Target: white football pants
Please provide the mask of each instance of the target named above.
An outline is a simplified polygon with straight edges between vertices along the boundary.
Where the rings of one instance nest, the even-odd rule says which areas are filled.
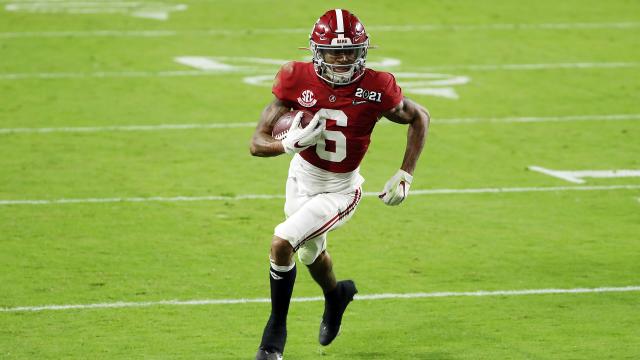
[[[288,177],[286,187],[286,200],[284,209],[287,219],[275,227],[274,235],[288,241],[297,252],[300,261],[306,265],[312,264],[315,260],[326,248],[327,232],[336,229],[348,221],[354,213],[362,194],[361,188],[357,188],[353,192],[345,194],[335,193],[322,193],[311,196],[299,192],[297,180],[293,177]]]

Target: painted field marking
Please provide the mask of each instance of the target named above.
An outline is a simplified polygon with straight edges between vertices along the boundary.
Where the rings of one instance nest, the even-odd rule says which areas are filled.
[[[513,23],[477,24],[463,24],[441,25],[436,24],[414,25],[392,25],[370,26],[372,31],[408,32],[417,31],[465,30],[469,31],[484,30],[504,30],[508,31],[517,30],[561,30],[584,29],[631,29],[640,27],[640,22],[608,22],[606,23],[547,23],[529,24],[523,23],[517,24]]]
[[[14,73],[0,73],[0,80],[54,79],[81,79],[104,78],[133,78],[156,77],[183,77],[228,75],[229,72],[251,75],[243,80],[247,84],[256,85],[271,84],[275,73],[253,75],[259,69],[255,67],[239,66],[228,68],[221,72],[221,67],[215,69],[195,70],[135,71],[137,70],[125,71],[72,72]],[[500,64],[436,66],[420,68],[425,71],[456,70],[485,71],[507,70],[514,71],[546,70],[559,69],[590,69],[594,68],[607,69],[616,69],[640,67],[640,62],[603,62],[601,63],[575,63],[521,64]],[[181,57],[184,65],[186,57]],[[406,73],[406,77],[416,73]]]
[[[125,78],[168,77],[183,77],[206,76],[217,76],[225,74],[224,72],[216,71],[184,70],[171,70],[167,71],[142,71],[98,72],[62,72],[40,73],[0,73],[0,80],[14,80],[37,79],[77,79],[100,78]]]
[[[389,293],[362,295],[356,295],[354,299],[360,301],[390,300],[399,299],[445,298],[454,297],[474,297],[543,295],[566,294],[612,293],[625,292],[635,292],[640,291],[640,286],[620,287],[576,288],[570,289],[538,289],[483,291],[463,292],[451,292]],[[0,312],[29,312],[75,310],[115,308],[132,308],[164,306],[229,305],[259,303],[271,303],[270,298],[240,298],[238,299],[212,299],[190,300],[168,300],[141,302],[126,302],[122,301],[107,303],[58,305],[7,307],[0,308]],[[292,302],[315,302],[324,301],[324,297],[296,297],[291,299]]]
[[[577,171],[565,170],[554,170],[548,169],[538,166],[529,166],[528,169],[558,178],[574,183],[583,184],[586,182],[583,178],[612,178],[635,177],[640,177],[640,170],[629,170],[625,169],[619,170],[581,170]]]
[[[258,122],[236,122],[234,123],[222,123],[200,124],[172,124],[150,125],[131,125],[115,126],[93,127],[70,127],[48,128],[0,128],[0,134],[23,133],[34,133],[38,134],[57,133],[61,132],[66,133],[91,133],[95,132],[130,131],[152,131],[175,130],[206,129],[246,128],[254,128]]]
[[[234,72],[247,72],[247,65],[254,67],[261,66],[263,70],[258,72],[268,72],[263,75],[253,75],[244,78],[243,82],[249,85],[271,87],[273,83],[273,78],[277,68],[289,61],[282,59],[247,57],[188,56],[174,57],[175,62],[203,71]],[[460,97],[453,86],[464,85],[470,82],[471,78],[466,76],[421,72],[396,72],[394,74],[398,80],[399,85],[403,88],[406,93],[442,97],[455,100]],[[370,64],[373,68],[377,65],[384,68],[394,68],[401,65],[401,60],[393,58],[383,58],[376,63]]]
[[[158,37],[181,36],[215,36],[219,35],[234,36],[253,36],[257,33],[262,35],[271,34],[309,34],[309,28],[263,28],[249,29],[244,28],[240,29],[176,30],[121,30],[63,31],[12,32],[0,32],[0,38],[28,38],[51,37]],[[449,30],[466,31],[491,30],[495,31],[550,30],[587,30],[610,29],[624,30],[640,28],[640,22],[608,22],[604,23],[551,23],[529,24],[461,24],[444,25],[436,24],[392,25],[371,25],[366,28],[371,32],[414,32],[451,31]]]
[[[547,63],[513,64],[475,64],[467,65],[463,64],[459,65],[431,66],[422,68],[419,70],[430,71],[453,70],[490,71],[503,70],[530,70],[565,69],[582,69],[605,68],[631,68],[640,66],[640,62],[579,62],[577,63]]]
[[[443,119],[435,123],[450,124],[486,123],[527,123],[550,122],[563,122],[586,121],[630,121],[640,120],[640,114],[606,114],[604,115],[581,115],[559,116],[526,117],[480,118],[457,118]]]
[[[404,92],[411,94],[442,97],[455,100],[460,97],[452,86],[468,84],[472,79],[467,76],[433,73],[398,72],[394,72],[394,76],[398,79],[398,84],[402,87]],[[243,79],[244,83],[255,86],[268,87],[272,86],[274,77],[273,74],[266,74],[264,75],[248,76]]]
[[[189,7],[185,4],[178,4],[174,5],[155,2],[119,1],[52,1],[15,1],[5,5],[5,11],[10,12],[32,13],[45,14],[56,14],[60,13],[71,14],[123,14],[135,17],[164,21],[168,19],[171,12],[178,11],[184,11]]]
[[[286,197],[282,194],[244,194],[233,196],[204,196],[148,197],[129,197],[107,198],[49,199],[27,200],[0,200],[0,206],[19,205],[54,205],[77,204],[106,203],[131,203],[154,202],[184,202],[207,201],[234,201],[268,199],[283,199]],[[592,186],[537,187],[484,188],[456,189],[417,189],[410,192],[411,196],[428,195],[467,194],[481,194],[543,192],[585,191],[635,190],[640,189],[640,185],[630,184],[626,185]],[[378,197],[378,192],[365,192],[362,196],[371,197]]]
[[[181,56],[176,58],[173,60],[179,63],[199,70],[210,71],[225,71],[223,72],[233,71],[237,70],[237,66],[226,64],[214,58],[209,57],[193,56]]]
[[[200,70],[217,70],[219,69],[224,71],[233,70],[242,70],[248,71],[253,68],[251,67],[247,70],[247,65],[253,66],[258,65],[269,66],[267,68],[277,70],[280,66],[292,60],[284,59],[279,59],[259,57],[249,57],[245,56],[241,57],[221,56],[178,56],[174,58],[174,62]]]
[[[453,86],[468,84],[472,79],[467,76],[433,73],[393,72],[398,80],[398,84],[402,87],[404,92],[411,94],[442,97],[455,100],[460,98]],[[243,82],[250,85],[266,87],[272,86],[273,78],[272,74],[249,76],[244,78]]]
[[[0,128],[0,135],[5,134],[38,134],[61,133],[82,133],[130,131],[161,131],[176,130],[209,129],[254,128],[258,122],[232,122],[230,123],[176,124],[142,125],[122,125],[106,126],[72,127],[20,128]],[[561,116],[537,117],[509,117],[499,118],[495,117],[487,118],[454,118],[432,119],[432,125],[452,125],[482,123],[527,123],[550,122],[598,121],[635,121],[640,120],[640,114],[606,114],[604,115],[583,115]],[[383,121],[378,125],[390,125],[391,123],[387,121]]]

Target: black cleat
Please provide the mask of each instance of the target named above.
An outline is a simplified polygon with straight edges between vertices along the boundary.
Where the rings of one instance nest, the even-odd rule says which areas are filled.
[[[319,341],[321,345],[326,346],[332,342],[339,333],[342,317],[348,305],[352,300],[357,291],[355,284],[352,280],[345,280],[337,283],[337,299],[335,303],[330,303],[329,301],[325,301],[325,308],[320,326],[319,335]]]
[[[256,360],[281,360],[282,358],[287,336],[286,325],[276,325],[273,316],[271,316],[266,324],[259,349],[256,355]]]
[[[258,351],[256,355],[256,360],[281,360],[284,358],[283,357],[282,353],[276,350],[268,350],[261,347]]]

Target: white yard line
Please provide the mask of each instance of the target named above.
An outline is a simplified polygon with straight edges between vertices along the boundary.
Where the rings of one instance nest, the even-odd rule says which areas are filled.
[[[617,121],[640,120],[640,114],[604,114],[600,115],[580,115],[558,116],[519,117],[506,117],[500,118],[496,117],[490,118],[463,118],[435,119],[433,124],[450,124],[473,123],[526,123],[549,122],[562,122],[585,121]]]
[[[130,78],[163,77],[191,77],[228,75],[230,72],[216,71],[192,70],[171,70],[167,71],[132,71],[110,72],[63,72],[41,73],[0,73],[0,80],[14,80],[37,79],[75,79],[98,78]],[[253,72],[256,70],[247,69],[247,72]]]
[[[159,77],[187,77],[216,76],[232,74],[254,74],[260,70],[253,67],[243,67],[238,69],[222,70],[176,70],[154,71],[115,71],[81,72],[5,73],[0,73],[0,80],[8,81],[13,80],[44,79],[80,79],[103,78],[136,78]],[[481,64],[433,66],[414,69],[418,71],[453,71],[457,70],[478,71],[520,71],[566,69],[616,69],[640,67],[640,62],[581,62],[577,63],[503,64]],[[278,67],[274,67],[275,72]]]
[[[176,130],[209,129],[248,128],[253,128],[258,124],[255,122],[231,122],[229,123],[177,124],[141,125],[124,125],[102,126],[76,127],[57,127],[35,128],[0,128],[0,134],[16,134],[20,133],[33,134],[64,133],[83,133],[129,131],[159,131]],[[640,114],[604,114],[602,115],[580,115],[562,116],[522,117],[505,117],[501,118],[497,117],[481,118],[454,118],[432,119],[433,125],[449,125],[483,123],[522,123],[555,122],[594,121],[635,121],[640,120]],[[391,124],[387,121],[383,121],[379,125],[386,125]]]
[[[451,194],[474,194],[497,193],[515,193],[538,192],[551,192],[574,191],[597,191],[620,190],[635,190],[640,189],[640,185],[629,184],[627,185],[579,186],[538,187],[520,187],[498,188],[487,188],[465,189],[441,189],[419,190],[411,190],[410,195],[428,195]],[[377,193],[364,193],[363,196],[377,196]]]
[[[484,24],[432,24],[386,25],[372,26],[368,27],[369,31],[407,32],[420,31],[464,30],[468,31],[487,30],[501,30],[505,31],[524,30],[564,30],[587,29],[632,29],[640,27],[640,22],[635,22],[629,21],[627,22],[580,23],[506,23]]]
[[[164,37],[175,36],[184,32],[174,31],[176,30],[133,30],[129,31],[113,30],[94,30],[90,31],[53,31],[31,32],[0,32],[0,39],[29,38],[50,38],[73,37]]]
[[[467,65],[463,64],[459,65],[431,66],[417,69],[423,71],[461,70],[484,71],[509,70],[536,70],[559,69],[578,69],[607,68],[615,69],[616,68],[632,68],[640,66],[640,62],[580,62],[576,63],[559,63],[505,64],[477,64]]]
[[[73,132],[71,133],[79,132],[83,133],[121,131],[152,131],[175,130],[204,129],[242,128],[252,128],[256,126],[257,122],[237,122],[235,123],[222,123],[200,124],[171,124],[149,125],[135,125],[92,127],[70,127],[48,128],[0,128],[0,134],[21,133],[42,133]]]
[[[234,196],[188,196],[166,197],[134,197],[100,198],[60,199],[14,200],[0,200],[0,206],[17,205],[54,205],[77,204],[104,203],[130,203],[153,202],[183,202],[206,201],[234,201],[268,199],[283,199],[285,195],[277,194],[245,194]],[[600,191],[623,190],[635,190],[640,189],[640,185],[630,184],[626,185],[592,186],[570,186],[548,187],[514,187],[492,188],[448,189],[419,189],[411,190],[411,196],[428,195],[463,194],[479,194],[545,192],[580,191]],[[378,196],[377,192],[365,192],[362,196],[371,197]]]
[[[627,292],[635,292],[640,291],[640,286],[620,287],[576,288],[570,289],[536,289],[514,290],[481,291],[467,292],[389,293],[363,295],[356,295],[354,300],[363,301],[405,299],[464,297],[511,296],[566,294],[608,293]],[[167,300],[143,302],[120,302],[84,304],[56,305],[30,306],[0,308],[0,312],[28,312],[93,309],[116,308],[133,308],[163,306],[222,305],[258,303],[270,303],[270,298],[241,298],[237,299],[213,299],[191,300]],[[313,302],[324,301],[324,297],[298,297],[290,300],[294,302]]]
[[[257,34],[285,34],[289,33],[300,34],[309,34],[309,28],[275,28],[247,29],[243,28],[235,30],[231,29],[183,30],[128,30],[52,31],[10,32],[0,32],[0,39],[27,38],[74,37],[158,37],[181,36],[215,36],[219,35],[234,36],[253,36]],[[640,22],[607,22],[603,23],[560,23],[516,24],[426,24],[400,25],[372,25],[367,27],[368,31],[373,33],[390,32],[425,32],[454,30],[459,31],[477,31],[481,30],[504,31],[539,30],[583,30],[614,29],[623,30],[640,28]]]
[[[13,1],[4,5],[4,10],[10,12],[44,14],[121,14],[138,17],[163,21],[167,20],[172,12],[185,10],[189,7],[184,4],[165,4],[161,2],[115,1]]]

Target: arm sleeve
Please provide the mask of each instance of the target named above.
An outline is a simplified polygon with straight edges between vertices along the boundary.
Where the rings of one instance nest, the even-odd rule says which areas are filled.
[[[282,66],[278,73],[277,73],[272,87],[272,91],[273,95],[283,102],[287,106],[292,107],[294,100],[291,96],[291,94],[294,82],[294,66],[293,61]]]
[[[396,106],[402,101],[403,97],[402,89],[400,87],[397,83],[395,78],[392,74],[388,74],[389,79],[385,87],[384,93],[381,105],[382,111],[386,111],[390,110]]]

